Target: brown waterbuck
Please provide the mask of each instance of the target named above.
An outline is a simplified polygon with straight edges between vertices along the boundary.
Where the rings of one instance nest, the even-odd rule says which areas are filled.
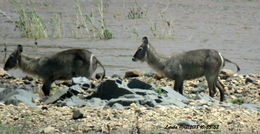
[[[84,76],[90,78],[97,68],[97,65],[100,65],[103,69],[103,74],[101,79],[105,78],[105,70],[103,66],[100,62],[90,51],[83,49],[71,49],[59,52],[55,54],[46,56],[38,57],[23,54],[23,47],[19,44],[14,52],[13,51],[7,60],[4,66],[4,70],[8,71],[9,70],[13,68],[19,67],[21,70],[27,73],[34,75],[36,75],[43,79],[43,85],[42,89],[43,93],[47,96],[50,94],[51,84],[56,80],[67,80],[73,78],[71,77]]]
[[[183,84],[184,80],[188,80],[193,79],[200,77],[205,76],[208,84],[209,90],[209,95],[213,98],[216,92],[216,86],[220,92],[220,101],[224,101],[224,92],[225,94],[224,86],[218,78],[220,71],[224,66],[226,61],[235,64],[237,68],[237,73],[240,69],[239,66],[235,63],[223,57],[218,51],[211,49],[201,49],[184,52],[178,53],[179,54],[174,54],[168,57],[162,55],[158,53],[155,49],[149,42],[147,37],[143,37],[141,46],[139,46],[137,50],[132,59],[134,61],[138,60],[142,62],[146,62],[155,70],[170,79],[175,80],[174,90],[179,92],[179,93],[183,94]]]

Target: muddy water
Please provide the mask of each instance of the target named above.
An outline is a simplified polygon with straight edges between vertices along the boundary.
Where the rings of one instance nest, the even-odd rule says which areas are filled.
[[[16,44],[21,44],[25,46],[24,51],[28,54],[36,55],[37,56],[55,52],[70,48],[86,48],[93,52],[98,58],[105,65],[108,75],[117,74],[124,74],[125,71],[131,69],[137,69],[148,72],[152,70],[145,64],[133,62],[130,59],[141,42],[141,38],[145,35],[149,37],[151,42],[158,51],[167,55],[175,52],[195,49],[208,48],[212,48],[221,52],[223,56],[239,64],[240,65],[242,74],[255,73],[260,73],[260,1],[256,0],[247,1],[243,0],[229,1],[231,0],[184,0],[161,1],[151,0],[142,0],[138,1],[139,6],[143,8],[147,13],[145,17],[141,19],[128,19],[127,15],[131,7],[135,7],[134,1],[122,0],[114,0],[108,1],[108,5],[105,10],[105,19],[114,36],[113,40],[101,41],[103,40],[85,38],[79,39],[75,39],[75,31],[77,31],[75,24],[75,13],[73,1],[67,0],[32,0],[32,4],[24,3],[23,7],[34,7],[48,27],[50,26],[50,18],[56,13],[62,13],[62,20],[63,38],[57,39],[48,38],[48,39],[38,39],[38,48],[33,46],[33,40],[21,38],[18,31],[14,31],[14,24],[10,22],[7,17],[0,15],[0,50],[4,50],[3,43],[7,41],[8,54],[14,49]],[[173,28],[171,39],[159,39],[152,36],[151,27],[151,23],[155,23],[159,25],[164,22],[160,19],[160,12],[163,12],[166,19]],[[9,16],[13,21],[18,17],[12,5],[8,0],[0,0],[0,10]],[[81,4],[85,12],[89,12],[95,8],[95,1],[89,0],[82,0]],[[17,70],[9,72],[17,76],[25,75]],[[4,53],[1,52],[0,59],[0,66],[3,66],[4,57]],[[233,65],[227,64],[226,68],[235,69]]]

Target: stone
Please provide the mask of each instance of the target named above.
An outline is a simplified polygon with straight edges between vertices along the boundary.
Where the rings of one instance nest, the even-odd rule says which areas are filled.
[[[232,76],[234,76],[235,72],[231,70],[227,69],[222,69],[220,72],[219,78],[220,77],[222,79],[226,79]]]
[[[154,76],[155,79],[158,80],[165,78],[165,76],[159,73],[156,73]]]
[[[42,103],[46,105],[47,104],[52,104],[65,97],[69,90],[69,88],[67,87],[63,89],[58,91],[53,95],[48,97],[48,98]]]
[[[26,90],[24,89],[18,88],[14,89],[10,89],[8,88],[6,89],[1,92],[0,93],[0,102],[1,100],[4,104],[8,105],[13,104],[13,105],[17,105],[21,103],[22,103],[27,106],[36,106],[36,104],[32,101],[39,98],[38,96],[34,95],[32,91],[27,89]]]
[[[107,104],[108,106],[112,106],[117,103],[123,106],[130,106],[130,104],[134,103],[139,105],[139,103],[141,100],[145,100],[144,99],[141,95],[133,94],[129,94],[122,96],[118,98],[116,98],[109,100]]]
[[[251,104],[245,103],[240,106],[246,109],[254,110],[260,112],[260,104]]]
[[[84,106],[91,107],[102,107],[106,105],[108,101],[107,100],[103,100],[99,98],[94,98],[96,97],[92,98],[84,101],[86,101],[86,104],[85,102]]]
[[[139,71],[137,70],[130,70],[125,73],[125,78],[138,77],[139,77],[143,74]]]
[[[69,86],[69,91],[70,91],[74,94],[76,95],[84,90],[78,85],[74,85],[70,87]]]
[[[72,79],[72,83],[75,84],[79,84],[84,85],[82,84],[87,84],[91,85],[91,82],[88,78],[84,77],[73,77]]]
[[[248,76],[245,80],[245,83],[255,83],[257,80],[257,78],[249,77]]]
[[[3,76],[7,74],[7,72],[2,68],[0,68],[0,76]]]
[[[81,111],[77,109],[73,109],[72,113],[73,111],[72,119],[74,119],[75,120],[84,118],[84,117],[83,113],[79,112]]]
[[[103,82],[98,86],[98,87],[96,92],[91,96],[94,97],[100,97],[98,98],[109,100],[113,98],[117,98],[126,94],[134,94],[134,92],[133,92],[127,87],[125,83],[124,83],[120,80],[107,80]]]
[[[127,85],[128,87],[132,89],[132,88],[145,89],[152,89],[152,86],[151,85],[144,82],[140,80],[133,78],[135,79],[131,79]]]
[[[169,87],[162,87],[160,88],[168,93],[166,95],[172,98],[174,98],[181,101],[188,101],[188,98],[184,96],[178,92],[177,92],[171,88]]]
[[[198,125],[196,123],[190,120],[185,120],[183,121],[179,121],[175,123],[178,125],[191,126],[193,126]]]
[[[195,94],[203,92],[207,89],[206,88],[198,87],[194,88],[192,88],[191,93]]]
[[[57,105],[59,106],[84,106],[86,103],[86,101],[82,99],[80,99],[80,98],[76,96],[72,96],[72,97],[66,99],[61,102],[59,102],[61,103]]]
[[[195,99],[202,100],[204,100],[212,102],[216,104],[219,104],[221,102],[217,100],[204,93],[200,93],[196,95]]]
[[[97,79],[101,79],[103,75],[103,73],[96,73],[95,78]]]
[[[47,127],[41,130],[43,131],[40,132],[48,134],[50,133],[54,133],[55,132],[55,128],[50,126]]]

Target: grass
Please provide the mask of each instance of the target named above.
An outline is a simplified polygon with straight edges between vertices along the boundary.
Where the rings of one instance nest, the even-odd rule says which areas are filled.
[[[155,91],[157,93],[160,95],[162,94],[166,94],[167,92],[164,90],[160,88],[156,88]]]
[[[52,37],[55,38],[62,38],[63,33],[62,24],[62,15],[61,13],[58,13],[54,14],[53,18],[51,18],[52,30]]]
[[[135,7],[131,7],[129,10],[128,15],[127,14],[128,19],[140,19],[146,16],[147,12],[147,10],[145,10],[139,6],[136,0],[135,1]]]
[[[99,14],[95,17],[94,15],[94,11],[93,11],[89,14],[83,14],[83,10],[80,5],[79,1],[77,0],[75,3],[76,14],[76,19],[77,33],[80,32],[79,34],[81,35],[85,35],[87,34],[91,39],[91,37],[98,38],[104,40],[112,39],[113,37],[113,35],[111,31],[106,24],[104,17],[104,7],[103,0],[98,0],[98,2],[95,7],[95,9],[98,13]],[[78,38],[78,34],[76,34],[77,39]]]
[[[244,103],[245,103],[245,99],[243,97],[240,97],[230,100],[231,103],[240,105]]]
[[[15,22],[16,28],[18,28],[19,31],[22,37],[31,38],[38,38],[36,39],[42,38],[46,38],[48,37],[47,33],[47,29],[42,20],[38,14],[34,9],[29,9],[17,8],[16,11],[19,17],[18,18]]]

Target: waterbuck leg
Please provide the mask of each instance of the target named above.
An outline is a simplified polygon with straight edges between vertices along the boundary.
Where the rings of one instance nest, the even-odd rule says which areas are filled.
[[[220,92],[220,101],[224,101],[225,99],[224,93],[225,93],[223,82],[222,84],[221,81],[217,80],[216,83],[216,85]]]
[[[176,91],[180,93],[181,94],[183,94],[183,80],[175,80],[174,89]]]
[[[209,91],[209,95],[213,98],[216,92],[216,84],[215,86],[216,81],[215,77],[211,76],[206,76],[206,78],[208,85]]]
[[[42,87],[42,90],[45,96],[49,96],[50,94],[51,85],[52,81],[46,80],[48,81],[44,81],[44,83]]]

